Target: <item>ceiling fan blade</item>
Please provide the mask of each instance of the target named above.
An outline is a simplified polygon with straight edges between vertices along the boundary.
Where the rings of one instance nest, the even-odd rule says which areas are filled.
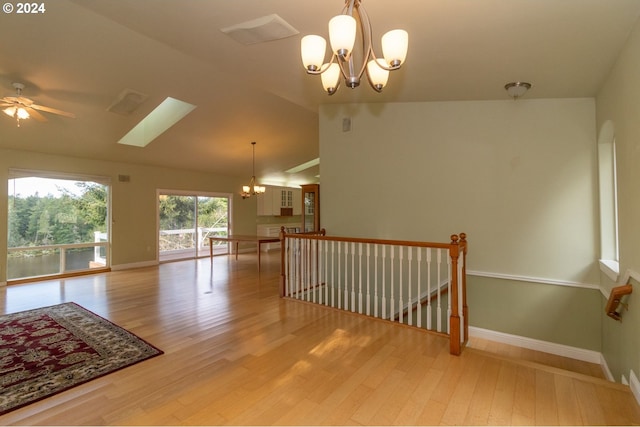
[[[28,107],[35,110],[38,110],[50,113],[60,115],[71,118],[76,118],[75,114],[59,110],[52,108],[34,104],[32,104]]]
[[[26,108],[30,116],[31,117],[40,122],[46,122],[47,120],[45,116],[44,116],[36,110],[30,107],[29,107],[27,108]]]

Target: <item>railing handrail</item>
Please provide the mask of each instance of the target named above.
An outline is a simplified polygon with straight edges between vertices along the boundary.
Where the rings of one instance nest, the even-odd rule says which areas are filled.
[[[335,236],[327,236],[325,228],[320,230],[321,231],[300,233],[287,233],[283,226],[280,231],[286,236],[299,236],[305,239],[315,240],[332,241],[378,244],[394,246],[428,247],[434,248],[449,249],[453,245],[464,243],[466,249],[466,233],[460,233],[460,235],[454,234],[450,235],[451,243],[431,242],[414,241],[381,239]]]

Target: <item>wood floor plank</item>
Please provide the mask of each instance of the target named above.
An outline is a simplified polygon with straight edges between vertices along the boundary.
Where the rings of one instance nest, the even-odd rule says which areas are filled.
[[[557,392],[555,385],[555,379],[554,375],[547,372],[539,371],[535,371],[535,425],[558,425],[558,411]]]
[[[464,423],[468,425],[487,425],[496,389],[501,364],[499,360],[487,360],[484,364],[480,373],[477,383],[470,401],[468,411]]]
[[[575,391],[573,378],[556,375],[554,378],[556,393],[558,413],[558,425],[581,425],[585,423],[580,413],[580,409],[576,392]]]
[[[151,267],[57,280],[51,280],[0,288],[0,313],[7,313],[72,301],[126,328],[163,350],[164,354],[1,416],[0,425],[427,425],[452,424],[498,425],[539,424],[640,424],[640,409],[628,389],[589,382],[582,374],[567,375],[558,369],[539,370],[534,364],[524,365],[467,350],[460,356],[450,356],[448,338],[384,321],[278,297],[279,271],[277,253],[264,254],[261,273],[257,272],[255,255],[244,255],[238,260],[215,256],[212,269],[209,259],[174,262]],[[505,345],[497,350],[504,356],[541,357]]]
[[[500,362],[499,371],[491,404],[487,421],[488,425],[510,425],[514,424],[512,420],[516,386],[516,379],[517,369],[514,365],[504,362]]]

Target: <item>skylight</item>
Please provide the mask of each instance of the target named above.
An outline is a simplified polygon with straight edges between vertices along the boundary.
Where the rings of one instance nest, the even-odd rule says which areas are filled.
[[[297,173],[310,168],[319,164],[321,159],[317,158],[315,159],[314,159],[299,165],[290,169],[286,170],[287,173]]]
[[[120,144],[130,145],[140,147],[144,147],[192,111],[197,106],[169,97],[167,97],[163,102],[150,113],[123,137],[117,142]]]

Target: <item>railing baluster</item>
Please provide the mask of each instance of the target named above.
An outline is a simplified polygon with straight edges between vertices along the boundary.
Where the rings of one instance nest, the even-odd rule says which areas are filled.
[[[318,304],[323,305],[323,276],[322,278],[323,270],[323,262],[322,255],[323,251],[322,249],[324,241],[320,240],[317,243],[317,287],[318,289],[317,294],[318,300]]]
[[[398,314],[398,319],[399,323],[404,323],[403,316],[404,309],[403,296],[403,255],[404,251],[402,246],[398,246],[399,256],[399,262],[398,266],[399,272],[399,282],[398,289],[399,287]]]
[[[298,239],[296,243],[296,257],[299,262],[296,262],[297,266],[296,276],[297,290],[296,294],[298,299],[304,299],[303,291],[304,287],[303,280],[304,270],[304,266],[303,249],[302,240]]]
[[[371,306],[370,283],[370,271],[371,273],[370,264],[370,243],[367,243],[366,246],[367,268],[367,282],[366,289],[367,287],[366,298],[366,315],[369,316],[371,315],[370,306]]]
[[[421,292],[421,279],[422,257],[422,248],[418,246],[417,251],[417,300],[416,317],[417,327],[422,328],[422,310],[421,297],[422,299]]]
[[[356,271],[355,264],[355,244],[356,243],[352,242],[351,247],[351,311],[354,312],[356,311],[356,304],[355,283],[355,269]]]
[[[411,290],[412,286],[412,255],[413,253],[412,248],[409,247],[407,248],[408,252],[408,296],[407,294],[408,304],[407,317],[408,325],[413,326],[412,305],[413,307]]]
[[[426,256],[427,260],[427,329],[432,330],[432,319],[431,286],[432,275],[431,274],[432,252],[432,248],[427,248]]]
[[[321,241],[320,249],[320,260],[321,266],[319,267],[321,272],[321,304],[327,305],[328,298],[328,281],[327,274],[328,270],[327,253],[328,241]]]
[[[335,269],[335,241],[332,241],[331,248],[331,254],[332,272],[331,276],[332,280],[331,291],[331,307],[336,307],[335,302]]]
[[[448,304],[447,311],[447,333],[450,333],[450,319],[452,311],[451,305],[452,303],[452,289],[451,287],[452,283],[451,258],[450,253],[447,253],[447,270],[448,274],[447,289],[447,293],[448,297],[447,300]]]
[[[382,245],[382,295],[381,299],[382,307],[382,318],[386,320],[386,267],[386,245]]]
[[[379,302],[378,295],[378,276],[379,278],[378,271],[378,249],[379,245],[375,243],[374,250],[374,269],[375,273],[374,278],[374,317],[379,317],[378,314],[379,313],[378,306]]]
[[[359,257],[358,261],[359,271],[358,275],[359,281],[358,304],[358,313],[361,314],[363,313],[363,305],[362,282],[362,278],[363,274],[362,269],[362,245],[361,241],[358,245],[358,253]]]
[[[393,320],[394,316],[395,302],[394,294],[395,294],[394,290],[395,278],[394,271],[395,273],[395,250],[394,252],[395,247],[392,245],[390,245],[390,260],[391,274],[390,279],[391,277],[390,294],[390,311],[389,320]]]
[[[337,257],[338,261],[337,280],[338,285],[337,290],[338,301],[337,302],[337,308],[342,308],[341,299],[342,301],[341,286],[341,254],[342,242],[338,242],[338,250]]]
[[[343,309],[348,310],[349,308],[349,289],[348,282],[349,284],[348,277],[348,263],[349,247],[349,243],[345,241],[344,264],[345,265],[344,272],[344,296]],[[353,286],[353,283],[350,284]]]
[[[442,333],[442,319],[441,298],[441,293],[440,289],[441,285],[441,264],[442,266],[441,255],[442,249],[436,249],[437,259],[437,281],[436,285],[437,301],[437,331]]]

